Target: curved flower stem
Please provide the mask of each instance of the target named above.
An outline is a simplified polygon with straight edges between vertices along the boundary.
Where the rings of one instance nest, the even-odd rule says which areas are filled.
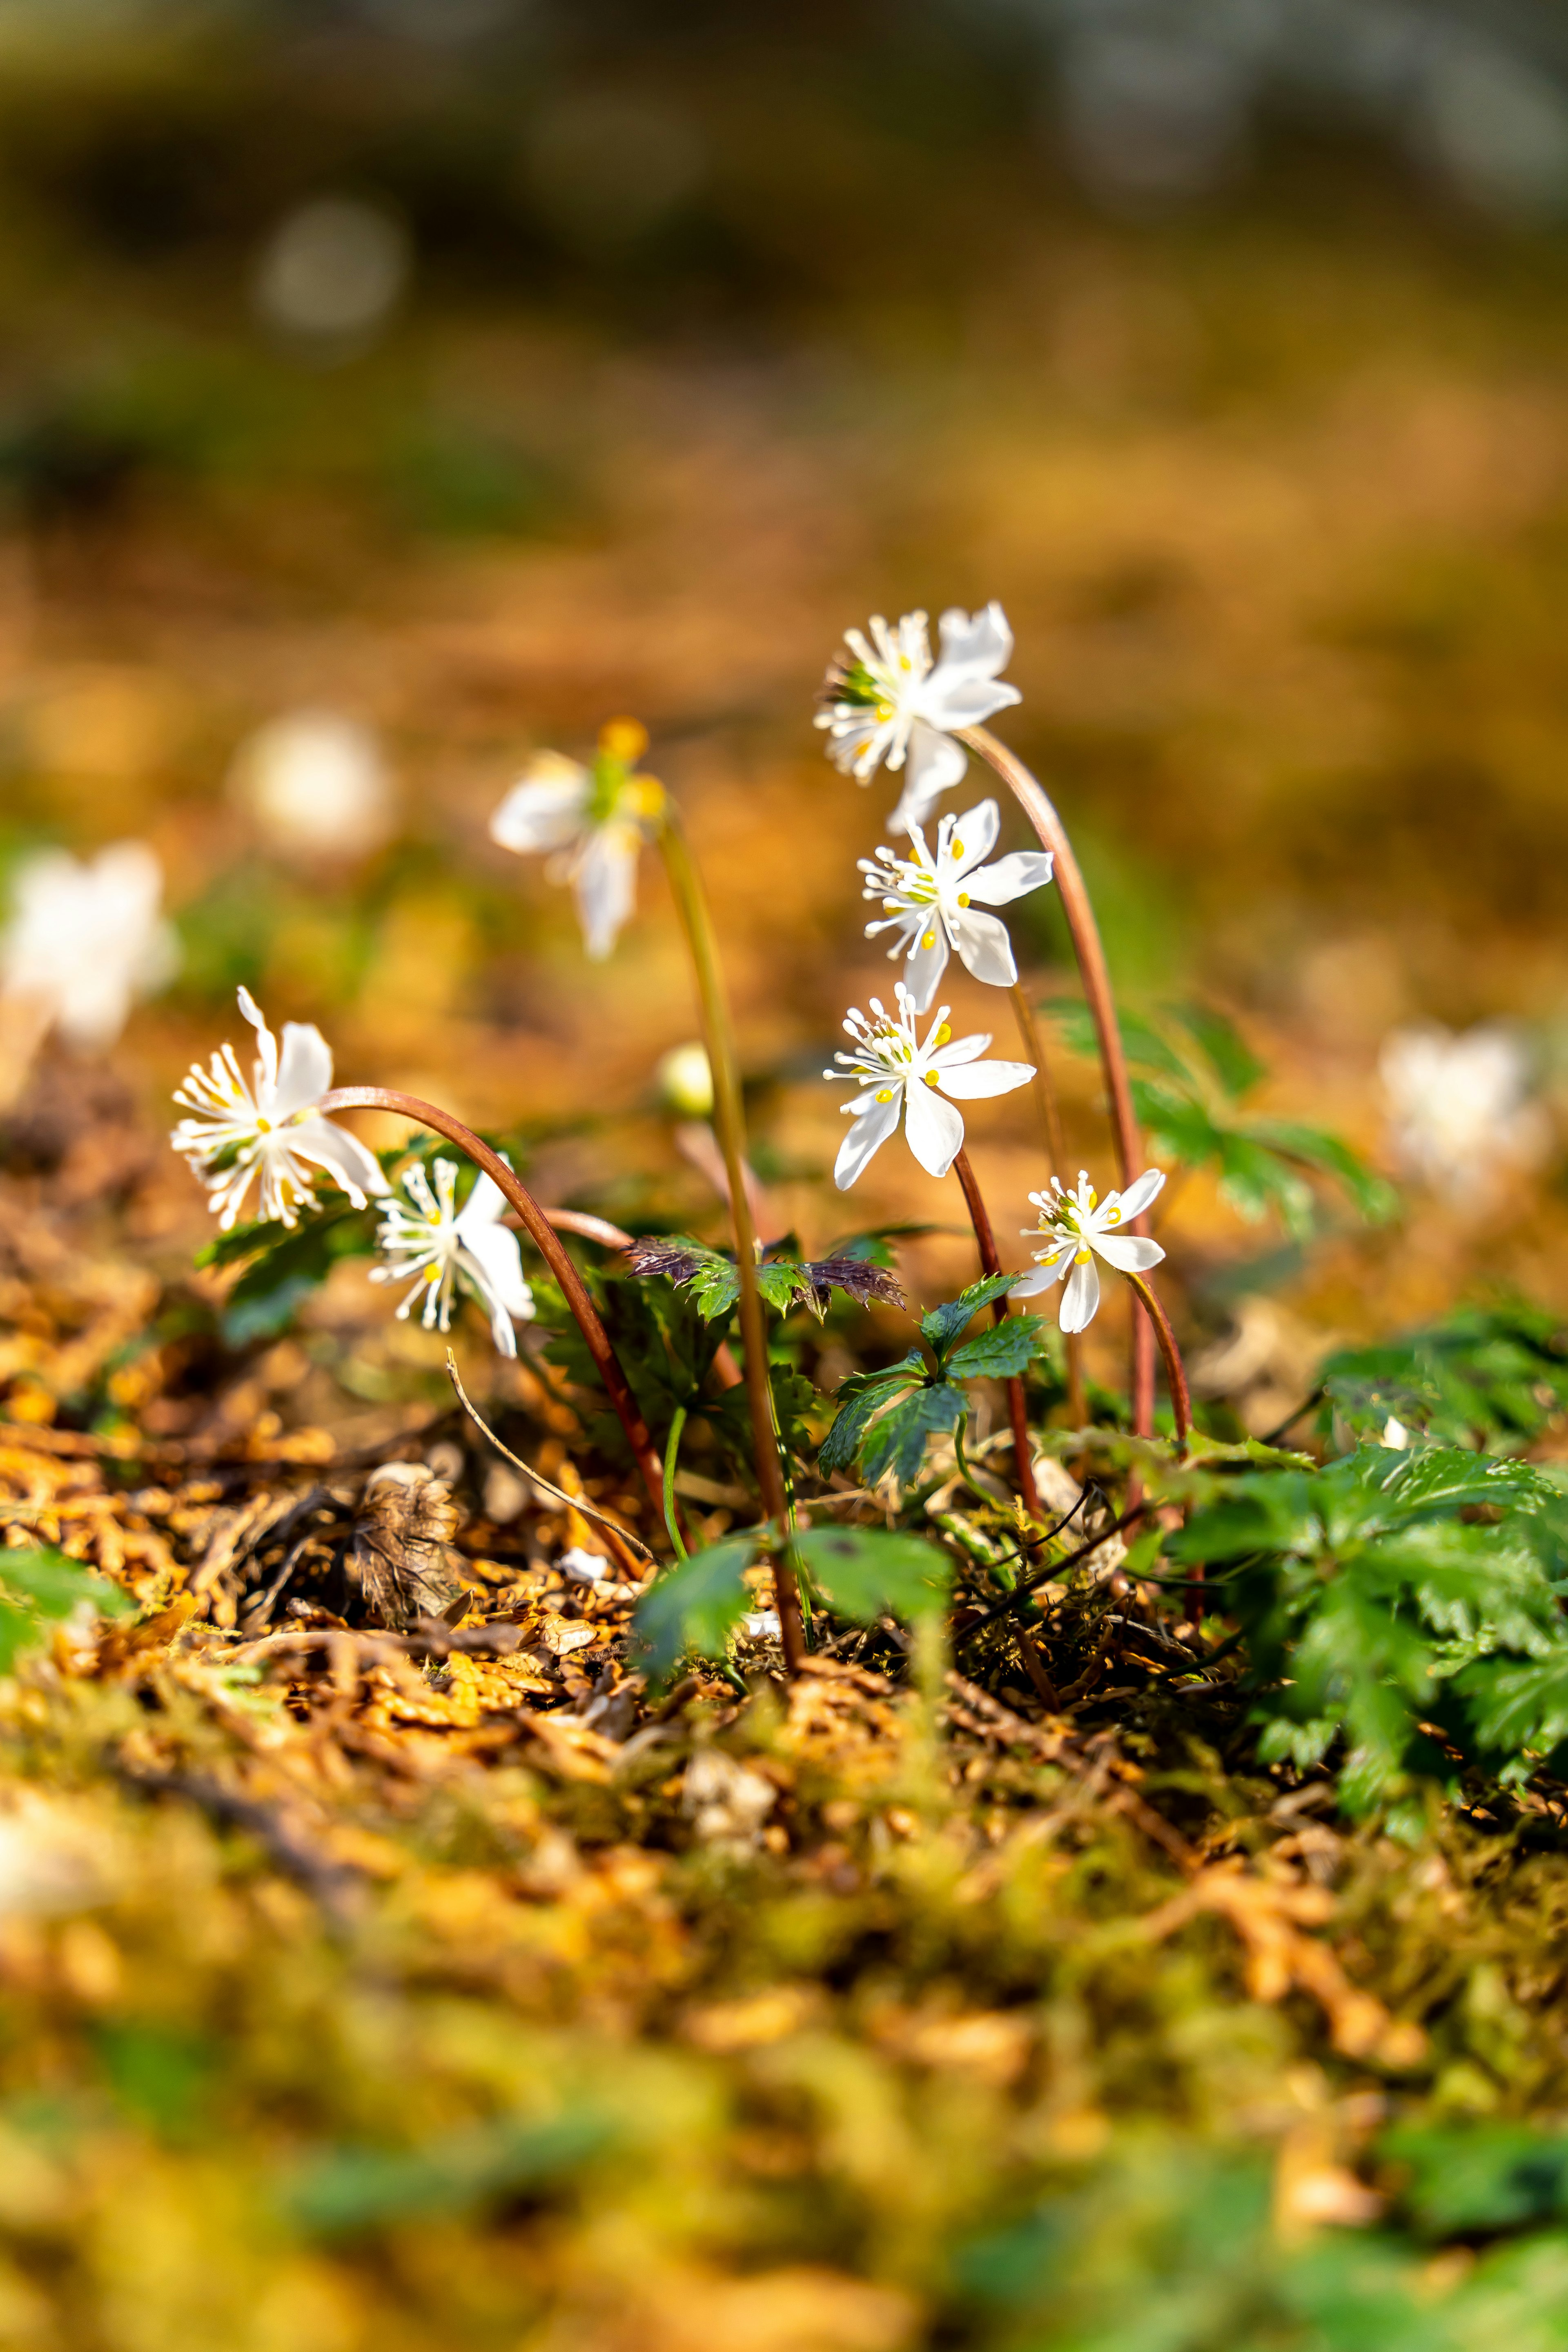
[[[1032,1087],[1040,1118],[1042,1139],[1049,1174],[1068,1183],[1068,1161],[1058,1101],[1047,1064],[1043,1039],[1035,1011],[1022,982],[1015,982],[1009,992],[1021,1041],[1036,1072]],[[1089,1420],[1083,1381],[1081,1335],[1075,1333],[1064,1335],[1069,1421],[1074,1428],[1082,1428]]]
[[[1190,1397],[1184,1364],[1169,1319],[1145,1276],[1127,1271],[1123,1276],[1136,1294],[1152,1326],[1164,1362],[1173,1403],[1178,1452],[1184,1452],[1192,1425]]]
[[[1014,1374],[1005,1382],[1014,1446],[1016,1480],[1026,1511],[1037,1521],[1043,1516],[1035,1480],[1022,1377]],[[973,1227],[984,1275],[992,1276],[1002,1272],[989,1215],[966,1152],[961,1149],[952,1163],[953,1172],[958,1176]],[[993,1302],[994,1318],[999,1323],[1006,1319],[1011,1307],[1005,1297]]]
[[[397,1113],[444,1136],[489,1175],[514,1210],[561,1289],[580,1328],[639,1468],[656,1513],[663,1516],[663,1464],[601,1318],[577,1270],[539,1203],[505,1160],[463,1123],[438,1107],[396,1090],[374,1087],[334,1088],[316,1107],[323,1113],[356,1108],[382,1108]]]
[[[674,803],[666,802],[657,838],[693,961],[700,1015],[714,1091],[713,1123],[726,1167],[737,1259],[738,1305],[755,1465],[764,1516],[776,1524],[782,1549],[774,1559],[774,1581],[786,1671],[793,1677],[805,1656],[798,1588],[787,1548],[790,1521],[770,1383],[765,1316],[756,1272],[756,1238],[749,1202],[742,1105],[732,1029],[709,906]]]
[[[688,1416],[688,1407],[679,1404],[674,1410],[668,1436],[663,1466],[663,1507],[665,1522],[679,1560],[685,1560],[689,1556],[678,1522],[675,1497],[675,1476],[680,1442]]]
[[[1045,847],[1054,855],[1054,873],[1100,1047],[1121,1184],[1129,1184],[1140,1171],[1141,1145],[1113,995],[1093,908],[1069,839],[1052,802],[1026,766],[983,725],[955,730],[958,739],[984,758],[1014,793]],[[1135,1434],[1152,1433],[1154,1335],[1135,1317],[1132,1338],[1131,1419]],[[1130,1223],[1128,1232],[1146,1232],[1143,1218]]]

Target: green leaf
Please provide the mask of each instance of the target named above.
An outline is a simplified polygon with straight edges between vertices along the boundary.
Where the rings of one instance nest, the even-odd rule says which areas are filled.
[[[1022,1277],[1016,1273],[987,1276],[966,1288],[956,1300],[941,1303],[921,1318],[920,1329],[937,1355],[940,1365],[947,1349],[960,1337],[976,1313],[1009,1290]]]
[[[1260,1144],[1308,1167],[1339,1179],[1362,1215],[1372,1223],[1387,1223],[1398,1211],[1397,1189],[1373,1171],[1352,1149],[1330,1132],[1291,1122],[1271,1120],[1255,1123],[1250,1132]]]
[[[839,1412],[818,1449],[817,1467],[824,1476],[852,1469],[866,1432],[876,1414],[884,1409],[896,1391],[926,1379],[926,1360],[918,1349],[913,1349],[897,1364],[874,1372],[847,1375],[837,1391]]]
[[[1329,1402],[1325,1421],[1357,1437],[1379,1434],[1391,1414],[1413,1433],[1498,1454],[1518,1451],[1538,1435],[1555,1414],[1568,1408],[1568,1341],[1560,1318],[1515,1301],[1485,1307],[1466,1307],[1397,1341],[1334,1355],[1324,1366],[1322,1378]]]
[[[341,1257],[374,1255],[377,1213],[374,1206],[360,1211],[347,1202],[303,1221],[293,1230],[277,1224],[249,1229],[258,1247],[252,1252],[252,1261],[226,1297],[220,1318],[220,1329],[226,1345],[238,1349],[259,1338],[274,1336],[289,1325],[305,1298],[320,1286]]]
[[[938,1547],[918,1537],[879,1528],[840,1528],[814,1529],[795,1538],[793,1548],[830,1607],[838,1614],[862,1623],[875,1622],[884,1612],[908,1619],[944,1609],[952,1573],[948,1558]]]
[[[330,2151],[298,2170],[283,2186],[279,2200],[295,2224],[315,2233],[333,2236],[360,2231],[390,2222],[447,2215],[567,2176],[605,2147],[616,2133],[610,2119],[592,2110],[583,2109],[545,2120],[504,2120],[455,2132],[416,2149],[347,2148]]]
[[[963,1389],[944,1383],[934,1383],[915,1389],[874,1423],[863,1446],[863,1476],[873,1486],[891,1468],[902,1487],[913,1484],[920,1473],[929,1436],[957,1427],[968,1412],[968,1400]]]
[[[38,1639],[42,1622],[65,1620],[85,1601],[102,1615],[119,1617],[135,1613],[136,1601],[121,1588],[50,1548],[0,1549],[0,1673],[9,1674],[18,1655]]]
[[[1226,1095],[1235,1100],[1247,1093],[1266,1076],[1266,1066],[1252,1053],[1227,1015],[1213,1008],[1194,1004],[1171,1008],[1171,1017],[1181,1024],[1197,1043]]]
[[[1405,2168],[1410,2176],[1401,2195],[1423,2229],[1435,2237],[1506,2230],[1568,2212],[1568,2135],[1505,2121],[1449,2128],[1406,2125],[1386,2133],[1379,2142],[1378,2155]]]
[[[947,1358],[945,1369],[949,1380],[963,1381],[983,1377],[1005,1378],[1020,1373],[1033,1358],[1047,1352],[1047,1343],[1043,1325],[1037,1317],[1013,1317],[961,1346]]]
[[[662,1572],[639,1605],[634,1620],[636,1633],[646,1650],[649,1673],[656,1678],[664,1678],[683,1654],[693,1651],[704,1658],[721,1658],[735,1625],[749,1605],[749,1594],[742,1577],[757,1553],[756,1537],[748,1534],[724,1539]]]

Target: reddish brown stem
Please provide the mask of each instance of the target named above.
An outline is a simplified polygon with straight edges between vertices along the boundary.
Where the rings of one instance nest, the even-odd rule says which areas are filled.
[[[1135,1293],[1148,1318],[1163,1356],[1171,1393],[1178,1452],[1184,1452],[1192,1424],[1190,1396],[1183,1361],[1170,1322],[1146,1276],[1129,1272],[1124,1276]]]
[[[664,1467],[611,1340],[577,1270],[540,1204],[504,1160],[463,1123],[437,1106],[393,1089],[365,1087],[334,1089],[316,1108],[324,1114],[360,1107],[390,1110],[442,1134],[492,1179],[520,1219],[560,1287],[579,1327],[637,1461],[658,1521],[662,1525]]]
[[[1129,1185],[1141,1171],[1141,1143],[1110,982],[1092,905],[1068,837],[1054,804],[1027,768],[984,725],[955,730],[959,738],[984,759],[1011,789],[1054,861],[1053,872],[1099,1043],[1121,1185]],[[1149,1435],[1152,1430],[1155,1340],[1153,1331],[1139,1318],[1133,1317],[1131,1415],[1135,1434]],[[1142,1217],[1126,1227],[1132,1234],[1147,1231]]]
[[[1005,1382],[1018,1488],[1027,1514],[1037,1520],[1043,1517],[1033,1472],[1032,1451],[1022,1378],[1015,1375]],[[989,1276],[1002,1272],[990,1218],[966,1151],[960,1150],[952,1165],[963,1192],[976,1239],[983,1272]],[[1005,1297],[994,1301],[993,1313],[998,1324],[1007,1318],[1010,1302]]]

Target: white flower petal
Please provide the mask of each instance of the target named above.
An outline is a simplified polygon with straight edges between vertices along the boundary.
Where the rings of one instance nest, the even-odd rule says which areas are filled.
[[[1144,1273],[1163,1260],[1165,1253],[1162,1246],[1150,1238],[1126,1234],[1096,1234],[1091,1244],[1110,1265],[1124,1273]]]
[[[910,730],[903,793],[889,822],[892,831],[907,831],[910,823],[923,823],[942,793],[961,781],[967,768],[968,756],[964,747],[921,719],[916,719]]]
[[[579,832],[590,787],[588,772],[559,753],[540,753],[493,813],[489,824],[490,837],[500,845],[523,855],[564,847]]]
[[[972,900],[989,906],[1005,905],[1051,881],[1055,858],[1050,853],[1015,852],[966,877],[964,886]]]
[[[971,908],[959,911],[952,921],[959,956],[973,977],[986,984],[1011,988],[1018,977],[1007,929],[997,917]]]
[[[289,1022],[285,1024],[274,1093],[268,1115],[280,1121],[317,1102],[332,1086],[332,1055],[330,1047],[317,1026]]]
[[[1147,1208],[1163,1187],[1166,1180],[1163,1171],[1150,1168],[1114,1200],[1121,1211],[1121,1223],[1129,1223]]]
[[[334,1176],[357,1206],[364,1206],[367,1196],[385,1194],[389,1189],[376,1159],[359,1139],[324,1117],[311,1117],[288,1127],[280,1142],[280,1151],[320,1165]]]
[[[906,1139],[915,1158],[933,1177],[945,1177],[963,1143],[964,1130],[962,1116],[944,1097],[922,1083],[910,1084],[907,1089]]]
[[[991,797],[952,818],[943,818],[943,837],[940,845],[945,878],[966,876],[971,869],[981,865],[995,843],[1000,828],[999,810],[995,799]]]
[[[914,933],[915,944],[905,967],[905,978],[915,1013],[924,1014],[932,1003],[949,960],[949,949],[945,928],[935,908],[929,909],[929,919]]]
[[[1075,1263],[1063,1292],[1059,1315],[1059,1325],[1064,1333],[1071,1334],[1083,1330],[1092,1319],[1100,1305],[1100,1288],[1097,1266],[1092,1255]]]
[[[1040,1265],[1025,1273],[1012,1286],[1007,1295],[1011,1297],[1024,1297],[1037,1295],[1049,1288],[1061,1279],[1067,1269],[1067,1261],[1065,1257],[1053,1265]]]
[[[603,961],[610,954],[619,931],[634,910],[637,861],[642,839],[637,825],[614,820],[593,833],[578,863],[574,878],[586,954],[594,961]]]
[[[980,611],[971,615],[959,606],[945,610],[939,618],[940,654],[939,667],[953,669],[976,669],[993,677],[1006,666],[1014,650],[1014,636],[1000,602],[994,599]]]
[[[873,1098],[867,1108],[855,1115],[837,1154],[834,1173],[836,1185],[841,1192],[850,1189],[881,1144],[897,1129],[901,1108],[901,1087],[894,1087],[888,1089],[889,1099],[884,1103]]]
[[[1027,1084],[1036,1074],[1032,1066],[1011,1062],[994,1061],[956,1067],[943,1067],[938,1072],[943,1094],[963,1100],[987,1098],[1002,1095]]]
[[[509,1203],[500,1188],[487,1172],[480,1171],[466,1202],[456,1222],[466,1241],[471,1241],[475,1232],[496,1223],[508,1213]],[[515,1235],[508,1235],[515,1244]]]
[[[952,1067],[973,1061],[988,1048],[992,1042],[992,1033],[975,1033],[942,1046],[928,1055],[928,1066],[944,1071]]]

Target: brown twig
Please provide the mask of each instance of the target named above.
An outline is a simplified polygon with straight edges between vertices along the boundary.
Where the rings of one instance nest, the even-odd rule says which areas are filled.
[[[608,1334],[578,1271],[538,1202],[506,1161],[467,1126],[440,1108],[396,1090],[372,1086],[332,1089],[315,1108],[323,1114],[349,1108],[370,1108],[391,1110],[433,1129],[451,1141],[490,1177],[517,1214],[558,1285],[581,1330],[642,1475],[656,1514],[662,1516],[662,1462]]]
[[[657,1569],[657,1559],[647,1544],[584,1497],[573,1496],[554,1485],[504,1445],[468,1398],[460,1378],[452,1349],[446,1350],[447,1375],[463,1410],[492,1446],[540,1490],[563,1507],[575,1512],[603,1528],[618,1547],[629,1549]],[[637,1561],[622,1562],[636,1569]]]
[[[1054,874],[1099,1044],[1121,1181],[1125,1187],[1140,1173],[1141,1144],[1112,990],[1094,911],[1072,845],[1054,804],[1026,766],[983,725],[955,730],[958,738],[983,757],[1013,792],[1054,861]],[[1134,1433],[1146,1436],[1153,1432],[1154,1333],[1135,1316],[1132,1337],[1131,1419]],[[1142,1217],[1128,1225],[1130,1233],[1147,1231]]]

